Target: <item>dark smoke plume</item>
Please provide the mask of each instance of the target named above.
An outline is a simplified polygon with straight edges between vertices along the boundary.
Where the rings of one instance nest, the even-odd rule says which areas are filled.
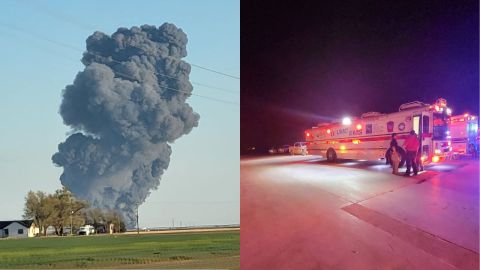
[[[161,176],[169,165],[171,150],[169,144],[190,131],[198,125],[199,116],[186,102],[193,88],[189,81],[190,65],[181,59],[187,55],[186,47],[187,38],[184,32],[172,24],[166,23],[159,27],[145,25],[140,27],[120,28],[110,36],[97,31],[87,39],[87,49],[82,58],[85,69],[78,73],[73,83],[63,90],[63,100],[59,110],[65,124],[73,128],[74,134],[58,145],[58,152],[52,156],[53,162],[64,169],[60,179],[63,185],[80,198],[88,200],[96,207],[118,210],[123,214],[130,228],[135,226],[135,216],[136,204],[143,203],[152,190],[159,186]]]

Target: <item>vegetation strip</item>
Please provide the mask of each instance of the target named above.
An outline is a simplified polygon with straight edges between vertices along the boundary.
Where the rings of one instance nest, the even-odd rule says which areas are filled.
[[[213,260],[220,260],[229,262],[231,258],[239,257],[239,231],[222,232],[179,233],[175,234],[107,235],[94,237],[84,236],[62,237],[48,237],[0,240],[0,268],[79,268],[112,267],[124,265],[132,265],[147,266],[162,263],[176,264],[191,261],[199,262]],[[232,259],[229,268],[238,268],[238,259]]]

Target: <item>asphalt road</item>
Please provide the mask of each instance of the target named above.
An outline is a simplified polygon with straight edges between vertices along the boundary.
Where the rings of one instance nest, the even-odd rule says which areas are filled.
[[[326,163],[317,157],[309,156],[265,156],[241,159],[241,269],[479,269],[478,259],[479,245],[479,204],[478,161],[455,161],[426,167],[427,171],[414,177],[392,176],[390,167],[378,163],[349,161],[333,164]]]

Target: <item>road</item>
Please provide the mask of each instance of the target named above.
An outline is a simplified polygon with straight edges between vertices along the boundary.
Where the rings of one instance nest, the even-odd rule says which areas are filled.
[[[478,161],[452,161],[427,167],[426,171],[414,177],[393,176],[388,165],[365,162],[352,161],[330,164],[313,156],[268,156],[241,159],[241,269],[443,269],[479,269],[479,165]]]

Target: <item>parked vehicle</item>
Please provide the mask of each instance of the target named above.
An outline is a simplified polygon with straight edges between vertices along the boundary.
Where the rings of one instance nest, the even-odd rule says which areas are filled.
[[[294,145],[289,147],[289,153],[292,155],[306,155],[308,154],[307,147],[305,142],[295,142]]]
[[[79,229],[78,234],[81,235],[87,235],[94,234],[95,232],[95,228],[91,225],[84,225],[86,226],[81,226]]]
[[[289,152],[289,147],[291,146],[287,145],[282,145],[284,146],[279,147],[277,151],[280,154],[288,154]]]
[[[308,153],[326,157],[328,161],[334,161],[338,158],[343,159],[372,160],[389,160],[389,147],[392,133],[396,133],[397,143],[401,146],[411,130],[415,131],[419,138],[421,146],[421,159],[423,163],[437,162],[445,159],[451,155],[451,142],[448,138],[448,120],[452,110],[447,107],[446,99],[438,99],[435,104],[430,105],[418,101],[402,104],[397,112],[387,114],[375,112],[364,113],[360,118],[345,118],[341,121],[320,124],[305,131]]]
[[[451,145],[453,153],[457,155],[466,155],[477,156],[479,148],[478,141],[478,117],[475,115],[464,114],[464,115],[451,116],[449,123],[449,135],[451,138]]]

